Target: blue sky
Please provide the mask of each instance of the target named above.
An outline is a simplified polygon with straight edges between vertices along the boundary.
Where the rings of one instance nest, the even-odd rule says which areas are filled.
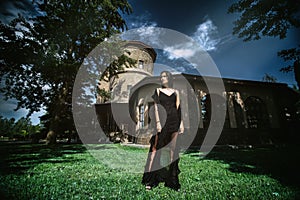
[[[263,76],[267,73],[275,77],[278,82],[286,83],[290,85],[296,84],[293,73],[285,73],[279,72],[280,68],[289,65],[277,56],[277,52],[283,49],[293,48],[297,46],[299,39],[297,35],[297,30],[289,31],[286,39],[282,40],[275,38],[270,38],[266,37],[256,41],[244,42],[243,40],[232,35],[233,23],[238,17],[238,14],[228,14],[227,9],[235,0],[217,1],[192,0],[186,1],[146,0],[140,1],[134,0],[130,0],[134,13],[126,18],[129,28],[137,28],[143,26],[154,26],[172,29],[187,35],[198,41],[208,52],[216,64],[222,76],[226,78],[253,80],[261,81]]]
[[[287,65],[282,59],[277,56],[278,51],[284,49],[292,48],[297,46],[299,39],[297,35],[297,30],[289,31],[286,39],[282,40],[275,38],[263,38],[257,41],[244,42],[240,39],[232,35],[233,22],[238,18],[238,14],[227,14],[228,7],[235,1],[231,0],[222,1],[214,0],[209,1],[199,0],[180,1],[178,0],[173,1],[161,0],[145,0],[141,1],[135,0],[128,0],[133,8],[133,14],[129,16],[124,16],[129,28],[135,28],[151,26],[167,28],[183,33],[191,37],[206,49],[216,64],[223,78],[231,78],[261,81],[265,73],[274,76],[278,82],[286,83],[291,86],[296,84],[293,73],[283,73],[278,70]],[[6,22],[12,19],[18,13],[25,15],[33,15],[36,13],[31,3],[31,0],[1,0],[0,5],[0,17],[2,21]],[[25,109],[14,111],[15,105],[15,101],[12,100],[6,101],[0,96],[0,115],[7,117],[14,117],[18,119],[26,113]],[[166,61],[166,56],[163,52],[159,52],[157,62],[168,64]],[[33,117],[33,122],[38,124],[38,117],[40,113],[35,113]],[[167,60],[181,62],[176,58],[168,56]]]

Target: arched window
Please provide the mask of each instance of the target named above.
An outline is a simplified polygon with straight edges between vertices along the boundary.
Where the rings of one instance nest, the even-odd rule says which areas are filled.
[[[138,124],[139,122],[139,127],[142,128],[146,127],[145,126],[145,107],[143,104],[139,106],[139,121]]]
[[[269,120],[267,111],[266,106],[263,101],[259,98],[258,97],[250,96],[245,101],[245,106],[248,124],[249,128],[265,128],[269,127]]]
[[[139,60],[138,63],[138,67],[141,69],[145,68],[144,67],[144,61],[143,60]]]
[[[210,99],[208,95],[206,95],[202,97],[201,100],[201,116],[203,121],[205,122],[210,120],[209,112],[210,106]]]
[[[215,94],[207,94],[201,98],[201,115],[203,122],[204,128],[207,128],[209,125],[211,120],[213,120],[217,126],[218,122],[223,122],[223,119],[219,118],[219,116],[214,116],[216,117],[215,119],[211,119],[211,112],[212,106],[214,106],[214,109],[216,109],[216,112],[226,112],[227,107],[226,104],[226,100],[222,96]],[[215,100],[215,103],[216,104],[212,105],[211,101],[212,95]],[[223,127],[223,123],[218,125],[222,125]],[[228,117],[227,114],[226,117]]]
[[[137,130],[140,129],[144,129],[146,125],[146,119],[148,116],[147,105],[143,104],[146,102],[144,102],[144,98],[141,98],[138,103],[136,107],[136,114]]]

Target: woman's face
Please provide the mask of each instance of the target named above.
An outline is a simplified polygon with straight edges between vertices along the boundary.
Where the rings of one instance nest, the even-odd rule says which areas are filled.
[[[161,83],[163,86],[168,86],[168,78],[166,73],[162,73],[160,77]]]

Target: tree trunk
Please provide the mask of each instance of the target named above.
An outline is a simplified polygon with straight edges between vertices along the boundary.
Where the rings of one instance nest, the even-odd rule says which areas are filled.
[[[51,110],[52,110],[52,117],[50,120],[49,132],[47,134],[46,140],[46,144],[55,144],[56,142],[57,137],[57,133],[63,131],[62,126],[67,126],[67,124],[61,124],[63,120],[62,121],[62,116],[66,117],[65,115],[68,110],[66,105],[67,101],[68,95],[71,95],[71,90],[68,86],[68,82],[64,82],[63,86],[59,90],[58,95],[56,99],[51,106],[53,106]]]
[[[57,132],[59,125],[59,120],[60,122],[58,115],[54,115],[56,116],[52,118],[50,124],[48,134],[47,132],[46,143],[48,145],[57,143],[56,142],[57,134],[58,130]]]
[[[54,144],[56,143],[56,139],[57,135],[55,131],[51,130],[49,130],[48,134],[47,132],[46,143],[47,145]]]

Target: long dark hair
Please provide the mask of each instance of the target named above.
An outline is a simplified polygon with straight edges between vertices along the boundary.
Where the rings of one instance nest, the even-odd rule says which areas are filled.
[[[164,72],[166,74],[168,81],[168,85],[171,89],[173,86],[173,74],[172,76],[171,72],[167,71],[163,71],[160,73],[160,77]]]

